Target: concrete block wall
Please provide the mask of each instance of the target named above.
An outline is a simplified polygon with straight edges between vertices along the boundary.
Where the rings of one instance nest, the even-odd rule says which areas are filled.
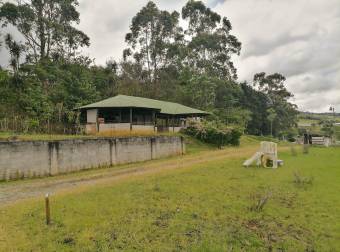
[[[105,123],[103,124],[99,124],[99,132],[102,132],[114,130],[120,131],[118,130],[126,131],[130,131],[130,123]]]
[[[9,180],[27,177],[39,177],[60,174],[93,168],[149,160],[175,155],[180,155],[185,153],[185,144],[182,137],[172,136],[158,136],[156,137],[136,137],[114,138],[82,139],[55,141],[29,141],[7,142],[0,142],[0,180]]]

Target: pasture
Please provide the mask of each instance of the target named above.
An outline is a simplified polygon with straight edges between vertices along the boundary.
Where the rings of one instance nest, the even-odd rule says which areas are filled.
[[[340,148],[313,148],[305,155],[298,145],[293,153],[289,146],[280,146],[279,156],[286,164],[276,170],[253,167],[244,169],[240,164],[257,149],[258,141],[253,138],[244,138],[240,147],[231,147],[221,151],[194,141],[190,144],[187,157],[145,162],[143,166],[157,165],[166,168],[167,163],[178,162],[179,169],[161,169],[157,172],[128,176],[123,179],[74,188],[51,196],[51,209],[52,223],[48,227],[45,223],[43,195],[39,198],[15,202],[0,208],[0,251],[340,251],[340,165]],[[32,183],[25,181],[12,182],[13,184]],[[197,162],[183,162],[189,158]],[[0,183],[0,188],[7,185]]]

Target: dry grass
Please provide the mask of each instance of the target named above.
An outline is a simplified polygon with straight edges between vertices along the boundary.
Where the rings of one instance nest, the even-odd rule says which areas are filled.
[[[122,137],[137,136],[135,137],[142,136],[174,136],[181,135],[180,133],[168,132],[156,132],[152,130],[131,130],[133,131],[127,130],[109,130],[101,132],[100,132],[93,134],[93,136],[102,137]]]
[[[92,134],[92,135],[102,137],[117,137],[136,136],[153,136],[158,135],[157,132],[156,132],[152,130],[131,130],[133,131],[127,130],[118,130],[114,129],[116,130],[107,130],[105,131]]]
[[[0,141],[32,141],[45,140],[43,141],[59,140],[74,139],[83,138],[110,137],[119,137],[142,136],[147,136],[170,135],[179,135],[178,133],[164,132],[159,133],[152,130],[131,130],[133,131],[127,130],[107,130],[107,131],[96,133],[98,132],[94,132],[86,135],[73,135],[51,134],[17,134],[10,132],[0,132]]]
[[[295,185],[299,186],[304,187],[307,185],[312,185],[314,180],[314,177],[312,176],[309,177],[303,176],[298,172],[294,172],[294,177],[293,181]]]
[[[267,203],[270,198],[272,193],[271,192],[267,192],[263,194],[261,193],[256,193],[251,195],[251,199],[253,202],[249,209],[250,209],[250,211],[260,212],[263,211],[264,207]]]

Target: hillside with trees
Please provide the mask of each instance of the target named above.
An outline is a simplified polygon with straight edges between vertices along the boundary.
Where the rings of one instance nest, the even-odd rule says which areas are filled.
[[[289,101],[293,95],[285,88],[285,77],[278,73],[268,74],[264,72],[255,75],[252,83],[238,81],[236,68],[231,59],[241,54],[242,43],[233,34],[232,24],[229,19],[220,15],[209,8],[203,2],[190,0],[183,6],[181,13],[174,11],[160,10],[156,4],[150,1],[133,17],[125,37],[126,47],[123,51],[121,59],[108,60],[105,66],[95,64],[94,60],[83,55],[82,48],[90,46],[90,38],[83,32],[76,28],[80,20],[77,1],[44,0],[31,0],[27,1],[8,2],[0,4],[0,20],[2,27],[14,27],[21,34],[22,40],[16,41],[13,35],[1,32],[2,37],[1,50],[8,50],[10,57],[9,67],[3,65],[0,71],[0,130],[11,130],[19,132],[63,132],[73,133],[79,120],[79,113],[74,108],[119,94],[139,96],[177,102],[214,113],[209,120],[240,128],[247,134],[285,136],[297,122],[297,107]]]

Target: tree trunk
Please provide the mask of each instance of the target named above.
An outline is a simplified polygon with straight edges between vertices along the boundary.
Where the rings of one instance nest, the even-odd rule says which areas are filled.
[[[45,57],[45,49],[46,45],[45,32],[45,28],[43,18],[45,17],[43,17],[44,1],[42,1],[39,3],[40,5],[38,9],[38,21],[39,31],[40,49],[40,59],[46,58]]]
[[[145,41],[146,46],[146,50],[147,56],[146,54],[147,60],[148,72],[149,78],[150,83],[151,81],[151,73],[150,66],[149,51],[148,36],[148,32],[147,30],[145,31],[146,43]]]

